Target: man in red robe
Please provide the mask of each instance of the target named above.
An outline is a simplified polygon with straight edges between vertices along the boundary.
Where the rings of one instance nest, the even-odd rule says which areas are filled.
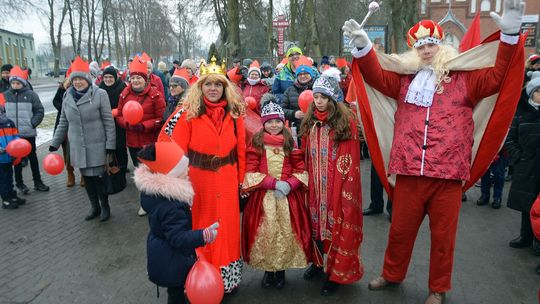
[[[431,245],[429,280],[429,294],[425,304],[438,304],[444,302],[445,293],[451,289],[451,277],[458,218],[461,205],[462,183],[471,180],[471,162],[477,155],[493,157],[500,145],[508,128],[517,100],[507,98],[503,91],[508,71],[513,64],[517,54],[523,52],[519,34],[525,4],[518,0],[505,0],[505,6],[502,16],[492,13],[492,17],[501,30],[496,59],[492,67],[487,63],[478,64],[481,68],[460,60],[457,51],[448,46],[441,44],[445,34],[439,24],[430,20],[422,20],[408,31],[408,45],[413,49],[400,57],[387,58],[398,68],[393,71],[377,56],[365,31],[353,20],[346,21],[343,29],[354,45],[353,78],[361,89],[357,89],[357,94],[363,108],[362,120],[371,154],[379,157],[373,161],[381,176],[388,174],[391,183],[395,184],[393,191],[393,215],[382,275],[371,281],[368,287],[372,290],[382,289],[391,284],[402,282],[405,278],[418,230],[426,214],[430,217]],[[494,110],[486,125],[476,125],[479,129],[484,128],[489,136],[497,139],[487,143],[482,133],[478,144],[472,111],[477,111],[482,100],[491,98],[496,99]],[[384,127],[375,129],[375,125],[380,126],[376,107],[393,109],[393,132]],[[511,108],[499,117],[499,103]],[[383,142],[389,138],[391,142],[387,155]],[[498,133],[494,135],[486,131],[495,125]],[[456,58],[463,66],[456,67]]]

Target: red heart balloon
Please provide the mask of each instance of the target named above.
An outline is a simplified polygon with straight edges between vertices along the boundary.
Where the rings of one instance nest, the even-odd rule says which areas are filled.
[[[255,98],[251,96],[247,96],[249,97],[245,97],[245,100],[247,104],[249,109],[254,110],[255,110],[257,106],[257,102]]]
[[[18,158],[23,158],[30,154],[32,147],[29,141],[25,139],[21,138],[19,138],[9,142],[9,143],[6,148],[7,153],[13,157]]]
[[[187,296],[191,304],[214,304],[221,303],[224,293],[224,284],[220,273],[216,267],[207,261],[202,254],[201,254],[191,269],[188,275],[185,286]]]
[[[311,90],[304,90],[299,96],[298,100],[298,104],[300,108],[303,113],[306,113],[309,107],[309,106],[313,101],[313,91]]]
[[[125,119],[129,124],[134,125],[138,124],[142,120],[144,113],[143,109],[141,105],[141,104],[136,101],[128,101],[124,106],[122,110],[122,114]]]
[[[61,174],[64,168],[64,163],[63,159],[60,155],[52,153],[48,153],[43,160],[43,167],[46,172],[51,175],[56,175]]]

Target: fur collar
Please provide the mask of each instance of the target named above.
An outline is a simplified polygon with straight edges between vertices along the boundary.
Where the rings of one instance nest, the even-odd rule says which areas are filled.
[[[134,179],[136,187],[142,192],[151,195],[158,195],[173,200],[178,200],[187,203],[191,208],[194,191],[192,185],[187,176],[183,177],[172,177],[164,174],[151,172],[147,166],[141,163],[134,171]]]

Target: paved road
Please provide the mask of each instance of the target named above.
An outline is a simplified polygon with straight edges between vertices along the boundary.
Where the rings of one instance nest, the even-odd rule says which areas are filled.
[[[44,107],[46,114],[57,111],[52,102],[53,99],[58,87],[59,82],[64,78],[39,78],[37,79],[32,79],[31,82],[35,92],[37,93]]]
[[[146,275],[145,240],[148,229],[147,219],[136,216],[138,195],[131,181],[124,192],[111,197],[113,217],[106,223],[82,221],[89,205],[82,187],[65,188],[65,175],[51,177],[44,174],[44,182],[51,186],[51,191],[45,194],[32,192],[27,197],[28,203],[17,210],[0,210],[0,304],[31,303],[166,303],[166,289],[161,289],[161,297],[156,299],[156,287],[148,281]],[[477,187],[468,192],[470,200],[462,205],[454,266],[453,289],[448,295],[447,303],[528,303],[536,303],[540,279],[534,272],[535,266],[540,263],[540,258],[532,255],[531,249],[511,249],[506,243],[519,232],[519,214],[505,207],[499,210],[477,206],[473,203],[480,195]],[[239,293],[225,299],[223,303],[423,303],[427,290],[429,246],[428,221],[424,222],[418,238],[408,276],[404,284],[386,291],[369,292],[366,283],[380,272],[389,224],[385,215],[365,217],[362,253],[366,274],[360,282],[341,288],[335,296],[326,299],[318,294],[323,281],[306,282],[302,278],[302,270],[287,271],[288,285],[282,291],[260,289],[261,272],[246,268]],[[369,161],[362,161],[364,204],[369,203]],[[39,148],[40,160],[45,153],[46,144]],[[25,168],[26,180],[31,184],[29,168]]]

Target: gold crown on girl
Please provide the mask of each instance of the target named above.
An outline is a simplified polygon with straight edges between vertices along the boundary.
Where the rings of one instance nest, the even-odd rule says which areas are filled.
[[[217,65],[217,60],[215,56],[212,56],[210,64],[206,64],[205,60],[201,59],[200,71],[200,75],[215,74],[226,76],[226,67],[225,60],[223,60],[221,66]]]

